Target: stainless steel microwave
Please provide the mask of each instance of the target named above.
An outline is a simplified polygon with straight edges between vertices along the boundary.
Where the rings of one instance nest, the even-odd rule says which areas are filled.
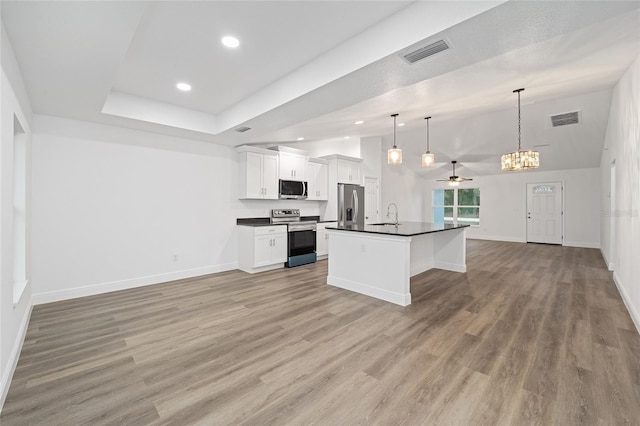
[[[279,179],[279,199],[307,199],[308,194],[307,191],[307,181],[299,181],[285,180]]]

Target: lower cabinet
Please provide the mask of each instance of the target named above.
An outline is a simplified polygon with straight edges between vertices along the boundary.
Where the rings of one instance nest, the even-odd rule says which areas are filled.
[[[283,267],[287,259],[287,225],[263,226],[248,226],[238,225],[238,269],[250,273],[254,273]]]
[[[328,235],[326,231],[326,226],[335,226],[338,222],[328,222],[326,223],[318,223],[316,233],[316,254],[319,258],[328,256]]]

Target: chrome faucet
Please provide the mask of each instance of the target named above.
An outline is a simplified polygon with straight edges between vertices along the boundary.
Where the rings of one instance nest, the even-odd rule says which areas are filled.
[[[386,217],[389,218],[390,218],[390,210],[391,206],[394,206],[395,208],[395,220],[394,224],[397,225],[398,225],[398,208],[396,204],[394,203],[390,203],[388,206],[387,210],[387,214]]]

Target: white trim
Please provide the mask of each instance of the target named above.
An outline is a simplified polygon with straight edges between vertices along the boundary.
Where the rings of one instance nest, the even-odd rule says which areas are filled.
[[[600,249],[600,244],[598,243],[582,242],[564,241],[562,245],[565,246],[570,247],[589,248]]]
[[[464,265],[457,264],[444,262],[435,261],[434,264],[434,268],[437,269],[441,269],[454,272],[465,273],[467,272],[466,264]]]
[[[273,264],[259,267],[245,267],[243,266],[236,268],[244,272],[251,274],[269,271],[277,269],[281,269],[285,267],[285,263],[275,263],[277,264]]]
[[[228,263],[226,264],[216,265],[147,276],[117,281],[95,284],[55,291],[33,294],[32,299],[33,305],[53,302],[88,296],[156,284],[180,279],[189,278],[221,272],[229,270],[237,269],[237,263]]]
[[[602,247],[600,247],[600,251],[603,258],[607,266],[609,271],[613,271],[614,270],[614,266],[613,262],[610,262],[605,252]]]
[[[618,274],[614,270],[613,275],[613,280],[616,285],[625,305],[636,328],[636,330],[640,335],[640,314],[634,307],[628,294],[621,283]]]
[[[403,306],[411,305],[411,293],[402,294],[374,287],[348,280],[330,276],[327,276],[327,284],[344,289],[352,291],[379,299]]]
[[[30,301],[21,322],[17,335],[7,362],[5,371],[2,378],[0,380],[0,414],[4,405],[10,386],[19,358],[26,334],[32,311],[33,305]]]
[[[522,243],[526,243],[526,240],[521,238],[506,237],[502,236],[480,235],[471,235],[470,237],[468,233],[467,235],[467,239],[487,240],[494,241],[511,242]]]

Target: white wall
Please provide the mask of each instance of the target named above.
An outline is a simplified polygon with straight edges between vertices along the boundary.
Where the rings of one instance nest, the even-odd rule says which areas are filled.
[[[601,205],[600,194],[600,171],[596,168],[558,171],[505,173],[498,175],[474,177],[472,182],[461,183],[460,188],[480,188],[480,226],[468,228],[467,237],[473,238],[521,242],[526,242],[526,183],[564,182],[564,245],[595,248],[600,248],[600,233],[599,229]],[[432,221],[433,217],[432,200],[432,189],[449,187],[446,183],[426,179],[422,194],[424,202],[423,212],[425,220]]]
[[[601,230],[603,241],[602,251],[604,256],[613,268],[614,279],[637,327],[640,332],[640,256],[640,82],[640,55],[615,87],[611,107],[605,140],[606,149],[603,153],[601,164],[601,177],[604,196],[602,198],[605,204],[604,209],[607,214],[602,215]],[[614,207],[611,212],[608,197],[610,189],[610,166],[615,160],[615,174]],[[610,228],[610,214],[615,222],[612,241],[613,245],[609,244]]]
[[[273,207],[300,208],[303,215],[318,215],[321,203],[315,201],[237,200],[237,159],[235,150],[228,147],[96,124],[47,116],[35,115],[33,125],[33,281],[34,303],[41,303],[237,268],[235,223],[237,217],[267,217]],[[178,254],[178,261],[171,260],[174,254]]]
[[[3,25],[0,25],[1,37],[0,118],[0,266],[0,407],[2,406],[18,359],[31,310],[31,282],[28,281],[20,299],[14,304],[13,280],[14,276],[13,266],[14,222],[13,217],[14,183],[13,170],[14,118],[18,119],[24,131],[24,139],[26,146],[27,159],[26,215],[26,278],[30,279],[30,230],[29,205],[30,191],[29,187],[31,136],[31,109],[16,59]]]

